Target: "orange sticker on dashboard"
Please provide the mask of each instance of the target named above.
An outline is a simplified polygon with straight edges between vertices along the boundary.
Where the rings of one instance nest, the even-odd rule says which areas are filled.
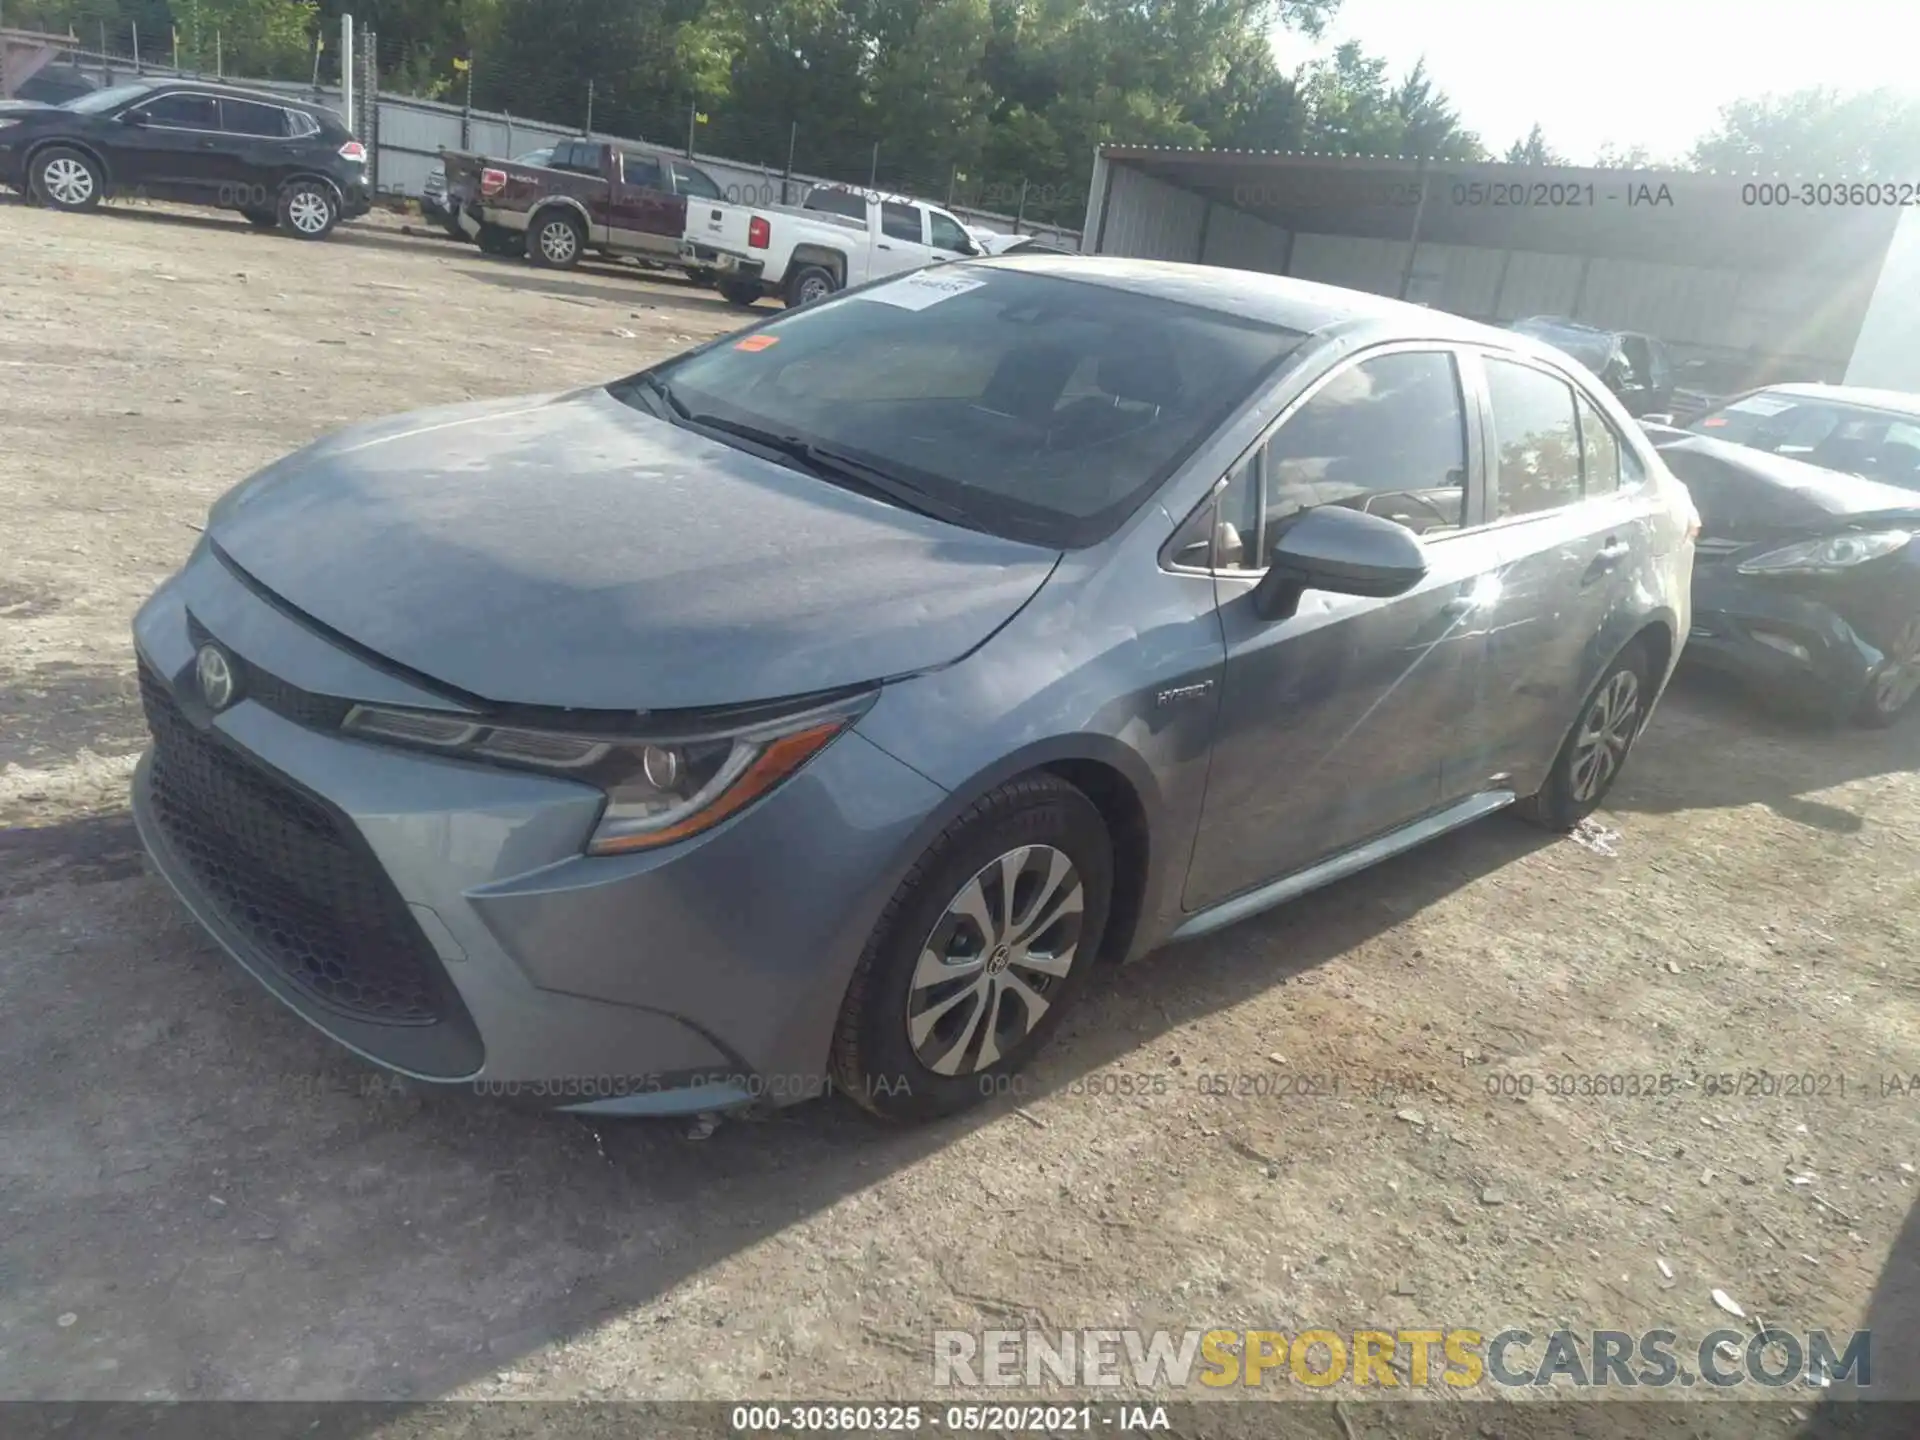
[[[750,335],[735,344],[734,349],[749,352],[763,351],[779,343],[779,336],[764,334]]]

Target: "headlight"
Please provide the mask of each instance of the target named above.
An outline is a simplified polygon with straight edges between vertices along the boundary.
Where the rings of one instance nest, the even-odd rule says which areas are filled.
[[[691,731],[662,728],[656,733],[597,734],[491,725],[483,719],[356,705],[342,724],[350,734],[432,751],[566,776],[602,788],[608,799],[587,848],[589,854],[604,855],[637,851],[677,841],[709,829],[782,783],[854,722],[878,693],[871,691],[768,718],[763,708],[737,720]]]
[[[1910,531],[1895,530],[1840,535],[1821,540],[1803,542],[1757,556],[1738,565],[1737,572],[1744,574],[1799,574],[1829,572],[1848,568],[1896,552],[1914,538]]]

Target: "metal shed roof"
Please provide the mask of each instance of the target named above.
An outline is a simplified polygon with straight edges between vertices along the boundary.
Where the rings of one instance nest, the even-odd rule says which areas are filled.
[[[1880,265],[1902,211],[1892,203],[1849,203],[1847,181],[1751,174],[1515,164],[1288,152],[1110,145],[1101,148],[1101,157],[1289,230],[1368,238],[1502,248],[1656,261],[1671,265],[1774,270],[1815,262],[1836,269]],[[1810,203],[1802,203],[1802,186],[1811,186]]]

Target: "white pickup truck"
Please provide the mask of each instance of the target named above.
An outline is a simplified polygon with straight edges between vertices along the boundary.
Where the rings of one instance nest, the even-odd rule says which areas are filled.
[[[923,202],[839,186],[816,186],[800,206],[746,206],[717,201],[690,200],[684,237],[705,258],[710,252],[716,259],[717,288],[731,302],[748,307],[768,295],[782,297],[789,306],[808,303],[851,285],[982,252],[982,247],[953,215]]]

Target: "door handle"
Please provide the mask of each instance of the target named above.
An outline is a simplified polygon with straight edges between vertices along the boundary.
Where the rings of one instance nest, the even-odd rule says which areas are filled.
[[[883,243],[877,243],[875,248],[882,250],[891,250],[893,246]]]

